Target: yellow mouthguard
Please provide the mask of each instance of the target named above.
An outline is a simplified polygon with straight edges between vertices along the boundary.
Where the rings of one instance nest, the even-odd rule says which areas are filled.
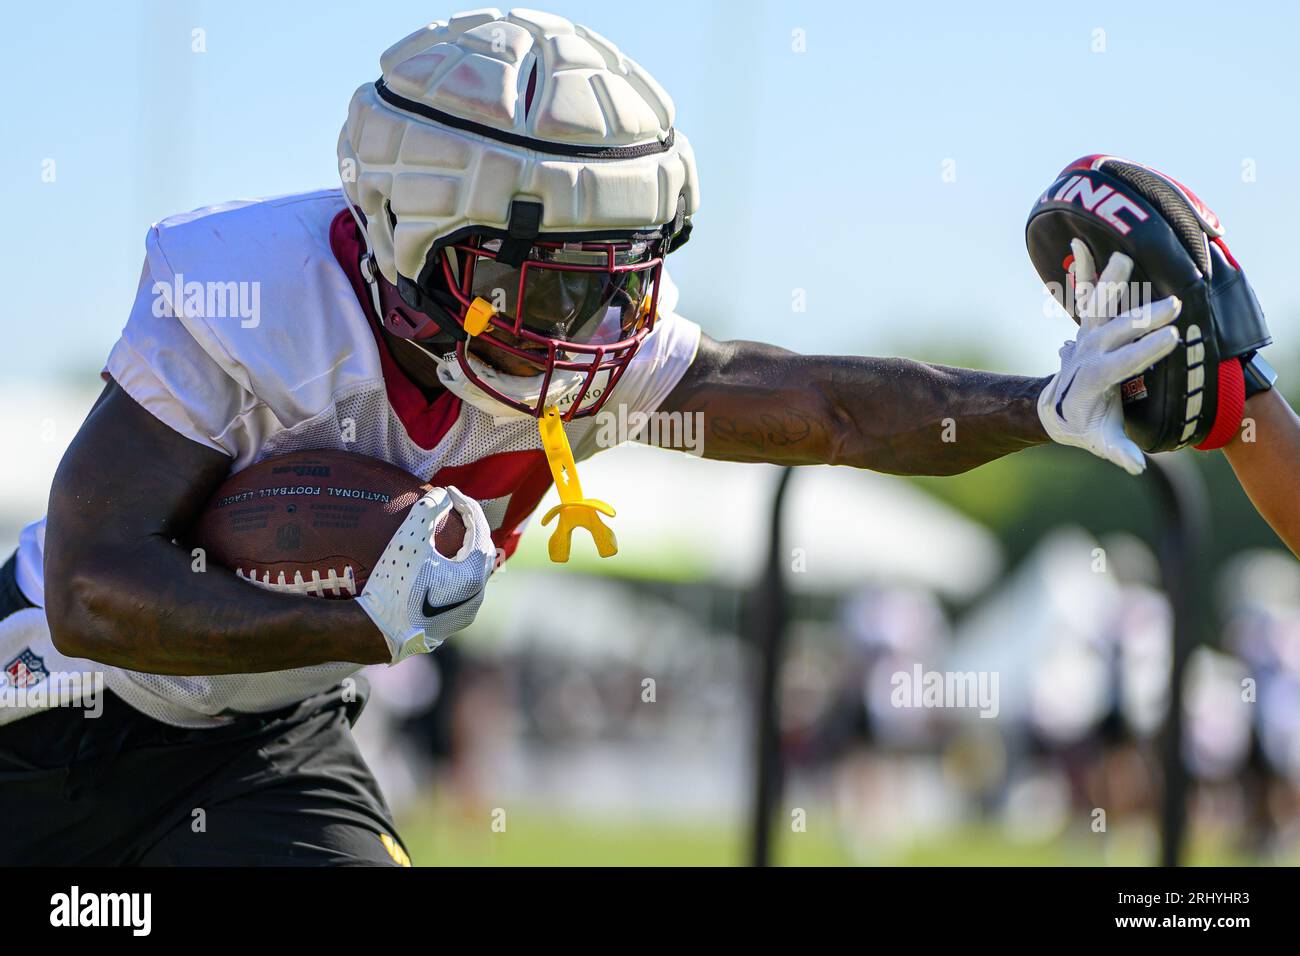
[[[546,513],[541,522],[544,527],[558,514],[559,522],[548,543],[548,553],[551,560],[558,563],[567,562],[570,556],[572,532],[577,527],[585,528],[592,536],[599,554],[603,558],[618,553],[614,532],[604,524],[599,515],[615,516],[615,510],[608,504],[600,500],[584,498],[574,460],[557,408],[550,405],[539,420],[539,428],[543,447],[561,502]]]
[[[495,311],[489,302],[481,297],[476,297],[467,309],[463,324],[463,328],[469,336],[476,336],[482,333],[489,325],[491,318],[495,315]]]

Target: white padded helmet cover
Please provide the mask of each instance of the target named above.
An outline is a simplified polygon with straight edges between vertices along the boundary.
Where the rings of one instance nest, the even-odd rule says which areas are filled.
[[[505,16],[490,8],[437,21],[398,42],[381,56],[382,81],[392,93],[425,107],[504,133],[562,147],[556,152],[503,142],[389,104],[370,82],[355,91],[338,145],[341,177],[348,199],[366,215],[368,240],[384,278],[396,284],[398,274],[416,279],[434,243],[469,226],[507,228],[512,200],[524,198],[543,203],[543,232],[649,229],[672,221],[683,196],[687,218],[699,207],[694,157],[686,137],[672,129],[674,109],[670,98],[649,74],[597,33],[553,15],[516,9]],[[563,156],[564,148],[642,147],[665,142],[671,133],[672,146],[633,157]],[[535,85],[530,109],[525,108],[530,77]],[[398,224],[393,230],[384,205],[388,203]]]

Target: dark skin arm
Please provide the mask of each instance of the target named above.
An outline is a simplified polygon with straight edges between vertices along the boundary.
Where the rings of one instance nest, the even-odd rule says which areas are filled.
[[[705,335],[693,365],[666,400],[661,410],[703,414],[705,458],[785,464],[837,464],[905,475],[953,475],[1019,450],[1049,441],[1037,416],[1036,399],[1048,380],[932,365],[904,359],[839,356],[804,356],[769,345],[744,341],[718,342]]]
[[[391,658],[385,640],[354,601],[309,600],[259,589],[212,564],[202,574],[193,570],[191,551],[171,542],[187,529],[229,471],[230,458],[173,432],[111,382],[72,442],[59,467],[52,486],[45,545],[46,612],[54,644],[63,653],[121,667],[159,674],[196,675],[263,672],[341,661],[376,664]]]

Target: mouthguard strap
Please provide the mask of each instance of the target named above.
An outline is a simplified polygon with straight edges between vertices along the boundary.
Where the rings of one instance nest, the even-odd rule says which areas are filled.
[[[561,503],[548,511],[541,521],[543,527],[558,515],[559,521],[548,543],[548,555],[553,562],[564,563],[570,558],[572,533],[576,527],[584,527],[591,535],[601,558],[617,554],[617,543],[613,531],[601,521],[600,514],[615,517],[615,510],[605,502],[584,497],[572,452],[557,407],[553,405],[547,407],[538,423],[543,447]]]

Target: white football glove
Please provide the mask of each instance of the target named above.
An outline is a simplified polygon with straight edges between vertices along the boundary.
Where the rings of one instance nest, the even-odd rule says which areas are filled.
[[[382,633],[392,653],[392,665],[409,656],[434,650],[448,637],[471,624],[483,599],[485,586],[495,567],[496,551],[488,522],[479,504],[453,487],[435,488],[418,500],[380,557],[357,601]],[[436,551],[434,530],[443,517],[454,508],[466,527],[463,545],[455,556],[449,558]]]
[[[1084,243],[1077,239],[1071,241],[1076,308],[1081,324],[1075,340],[1066,342],[1059,352],[1061,367],[1038,398],[1038,414],[1052,441],[1085,449],[1137,476],[1147,467],[1143,452],[1125,433],[1119,384],[1137,375],[1170,353],[1180,343],[1178,330],[1167,327],[1180,313],[1181,301],[1172,296],[1116,316],[1127,300],[1128,282],[1134,264],[1130,258],[1115,252],[1098,280],[1092,257]]]

